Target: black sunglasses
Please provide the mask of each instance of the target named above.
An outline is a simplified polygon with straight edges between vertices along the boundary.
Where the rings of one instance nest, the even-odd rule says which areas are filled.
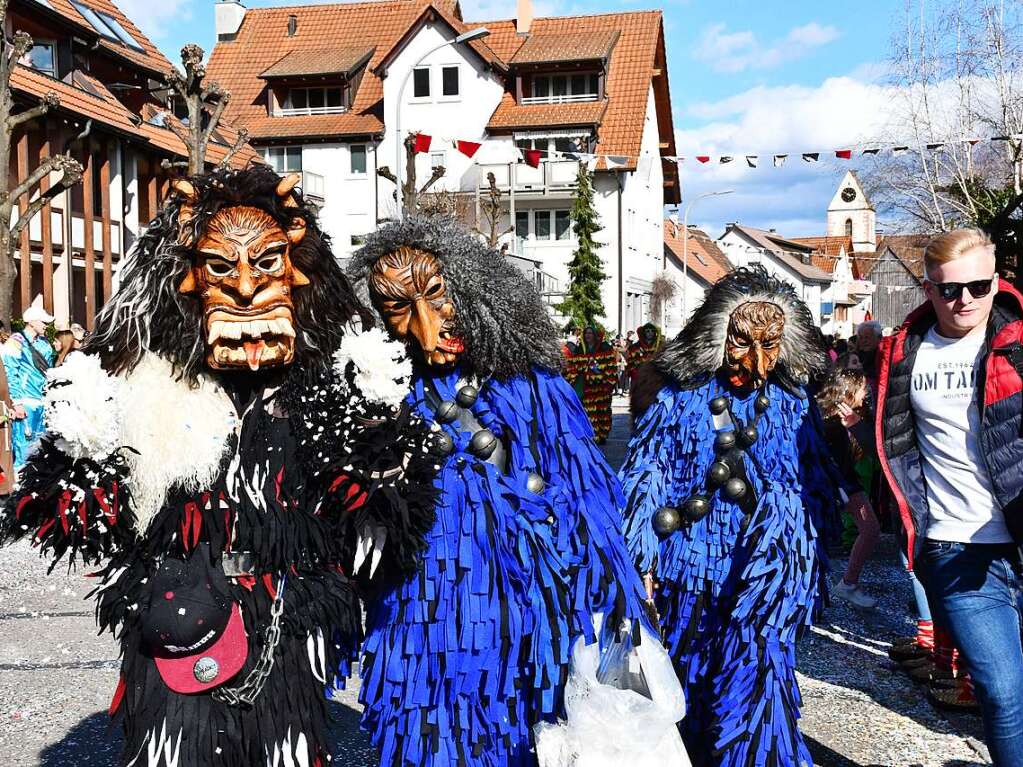
[[[941,298],[946,301],[959,300],[962,296],[964,289],[968,290],[973,298],[982,298],[987,296],[991,291],[995,283],[995,278],[981,280],[977,280],[965,283],[957,282],[953,282],[931,283],[937,290]]]

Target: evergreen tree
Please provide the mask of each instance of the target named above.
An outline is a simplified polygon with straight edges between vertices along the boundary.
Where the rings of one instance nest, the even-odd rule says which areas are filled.
[[[589,172],[580,164],[577,179],[577,190],[570,216],[577,241],[577,247],[569,267],[569,285],[566,298],[556,309],[568,318],[570,324],[580,330],[590,325],[601,327],[597,319],[605,314],[601,292],[602,282],[607,279],[598,252],[599,245],[593,238],[602,228],[599,222],[599,217],[594,207],[594,195]]]

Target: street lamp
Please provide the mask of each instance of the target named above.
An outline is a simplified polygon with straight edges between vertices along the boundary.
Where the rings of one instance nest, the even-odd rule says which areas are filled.
[[[397,182],[397,191],[396,196],[398,219],[402,216],[402,153],[403,141],[401,135],[401,113],[403,92],[413,71],[428,57],[442,48],[468,42],[488,36],[491,32],[485,27],[478,27],[457,36],[431,49],[422,55],[406,72],[397,93],[395,120],[396,161],[395,166],[395,174]]]
[[[687,303],[688,271],[688,220],[690,208],[698,201],[704,198],[731,194],[735,190],[725,190],[709,192],[699,195],[691,200],[686,206],[684,211],[683,226],[683,280],[682,311],[683,324],[688,320]]]

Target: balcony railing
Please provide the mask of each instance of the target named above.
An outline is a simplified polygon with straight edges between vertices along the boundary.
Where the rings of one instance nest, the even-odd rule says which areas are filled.
[[[514,188],[514,192],[547,194],[573,190],[577,185],[579,162],[574,160],[552,160],[543,162],[536,168],[523,164],[485,164],[479,166],[479,189],[487,189],[489,185],[487,175],[493,172],[498,188],[505,192]]]
[[[522,105],[549,104],[558,104],[577,103],[597,101],[599,98],[599,94],[593,93],[591,94],[555,95],[523,97],[521,101]]]
[[[294,108],[277,107],[274,111],[274,116],[307,116],[326,115],[341,114],[347,112],[349,108],[342,106],[327,106],[323,107],[316,107]]]
[[[319,174],[308,171],[303,171],[303,178],[302,191],[305,197],[322,203],[325,199],[325,177]]]

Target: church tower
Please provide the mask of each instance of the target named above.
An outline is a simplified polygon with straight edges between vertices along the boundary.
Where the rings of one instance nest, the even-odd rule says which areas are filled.
[[[853,253],[870,252],[876,251],[876,213],[856,176],[852,171],[848,171],[840,183],[827,211],[827,235],[831,237],[851,237]]]

